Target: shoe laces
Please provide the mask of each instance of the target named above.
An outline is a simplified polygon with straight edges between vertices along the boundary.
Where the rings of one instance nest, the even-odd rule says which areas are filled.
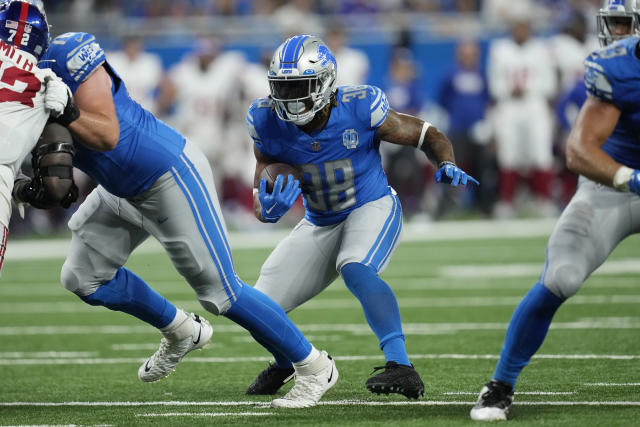
[[[163,360],[179,361],[186,353],[188,349],[181,345],[185,342],[189,343],[190,337],[177,341],[170,341],[164,337],[161,340],[160,346],[154,355],[154,361]]]
[[[389,361],[383,366],[374,367],[373,370],[370,375],[372,375],[378,371],[382,370],[386,370],[393,369],[400,367],[401,365],[396,362],[392,361]],[[410,366],[413,367],[413,365]]]

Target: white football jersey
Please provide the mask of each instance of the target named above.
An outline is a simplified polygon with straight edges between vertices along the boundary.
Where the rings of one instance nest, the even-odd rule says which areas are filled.
[[[488,63],[488,71],[489,87],[491,94],[498,102],[510,99],[513,91],[518,88],[524,92],[524,100],[531,99],[549,99],[554,95],[556,87],[556,76],[553,61],[546,46],[540,39],[532,38],[520,46],[510,38],[502,38],[494,41],[490,47]]]
[[[224,140],[225,126],[225,116],[227,112],[228,104],[238,102],[240,96],[239,91],[239,77],[244,71],[245,59],[243,55],[235,52],[226,52],[217,56],[205,71],[200,70],[197,57],[188,58],[174,67],[169,74],[176,88],[176,113],[172,123],[185,137],[196,143],[209,159],[220,155],[219,151],[226,149],[227,144]]]
[[[0,224],[8,227],[11,211],[11,193],[15,176],[27,154],[33,149],[49,117],[49,110],[45,109],[44,96],[46,88],[45,77],[54,75],[51,71],[38,68],[36,58],[32,55],[0,41],[0,220]]]
[[[35,57],[0,41],[0,164],[9,166],[14,165],[18,167],[25,157],[34,147],[49,117],[49,113],[44,104],[44,96],[46,88],[45,77],[53,75],[51,71],[38,68]]]

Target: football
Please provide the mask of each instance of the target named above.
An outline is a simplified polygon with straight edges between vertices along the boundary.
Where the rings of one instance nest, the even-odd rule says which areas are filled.
[[[293,175],[294,179],[298,179],[302,185],[303,178],[303,174],[297,169],[293,166],[289,164],[283,163],[271,163],[266,166],[262,171],[259,178],[266,178],[266,188],[268,193],[272,193],[274,183],[278,175],[283,175],[284,179],[283,186],[287,184],[287,177],[289,174]]]

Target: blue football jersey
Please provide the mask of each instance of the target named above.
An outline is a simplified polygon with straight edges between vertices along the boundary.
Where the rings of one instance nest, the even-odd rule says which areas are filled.
[[[104,66],[112,80],[112,92],[120,129],[119,141],[113,150],[105,152],[90,150],[75,140],[76,155],[74,157],[74,165],[86,173],[113,194],[120,197],[132,197],[144,191],[173,165],[177,163],[185,144],[184,137],[143,108],[129,97],[124,83],[108,64],[103,50],[92,35],[85,33],[66,33],[55,38],[39,64],[45,68],[51,68],[70,88],[75,93],[79,86],[100,66]]]
[[[337,89],[336,95],[337,105],[332,108],[329,120],[323,128],[311,134],[304,133],[297,125],[279,119],[269,98],[258,99],[251,106],[247,115],[247,126],[257,148],[261,154],[275,161],[291,164],[299,168],[304,174],[303,193],[307,219],[314,224],[322,226],[341,222],[354,209],[390,193],[386,176],[382,168],[377,129],[383,122],[389,111],[388,101],[383,91],[373,86],[344,86]]]
[[[635,53],[635,49],[638,42],[638,37],[629,37],[592,53],[585,61],[586,72],[585,77],[585,86],[590,95],[600,100],[613,103],[621,112],[617,125],[609,138],[601,148],[617,162],[636,169],[640,168],[640,95],[640,60]]]

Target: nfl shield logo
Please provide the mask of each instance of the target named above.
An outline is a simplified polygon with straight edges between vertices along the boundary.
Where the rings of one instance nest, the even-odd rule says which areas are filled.
[[[311,148],[313,152],[316,152],[320,151],[321,147],[319,143],[316,141],[315,141],[311,143]]]
[[[354,129],[348,129],[343,132],[343,145],[348,149],[355,149],[359,143],[358,134]]]

